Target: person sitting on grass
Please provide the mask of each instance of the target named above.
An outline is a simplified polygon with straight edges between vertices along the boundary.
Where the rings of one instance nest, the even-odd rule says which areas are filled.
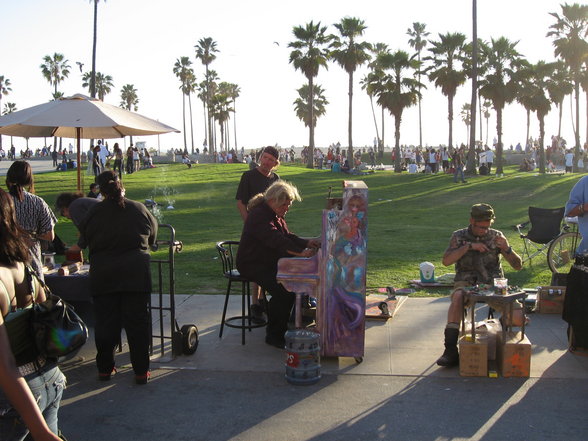
[[[301,199],[296,187],[282,180],[277,180],[263,194],[259,194],[250,200],[248,207],[248,215],[245,221],[236,258],[236,266],[241,275],[258,284],[270,294],[271,298],[268,304],[268,322],[266,332],[266,343],[275,347],[284,348],[285,342],[284,334],[287,330],[288,322],[294,302],[294,293],[288,291],[276,280],[278,260],[284,257],[312,257],[320,246],[320,241],[315,239],[303,239],[290,232],[285,220],[285,216],[293,202]]]

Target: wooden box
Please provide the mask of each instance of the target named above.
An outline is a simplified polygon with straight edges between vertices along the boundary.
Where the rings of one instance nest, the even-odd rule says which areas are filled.
[[[552,314],[562,314],[566,288],[565,286],[545,286],[538,289],[537,302],[538,303],[537,310],[539,313]]]
[[[503,377],[530,377],[531,352],[531,344],[527,336],[522,337],[521,332],[508,332],[504,335],[500,333],[497,349],[497,359],[500,372]]]
[[[471,335],[463,335],[459,341],[459,370],[461,376],[488,376],[488,348],[487,339],[482,340],[478,339],[475,342],[471,341]]]

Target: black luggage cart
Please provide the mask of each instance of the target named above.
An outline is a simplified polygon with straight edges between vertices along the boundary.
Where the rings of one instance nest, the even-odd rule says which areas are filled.
[[[154,340],[159,339],[159,345],[160,357],[163,358],[166,351],[166,341],[171,340],[171,359],[181,354],[192,355],[198,348],[198,330],[195,324],[183,325],[180,329],[175,316],[175,268],[174,259],[175,253],[181,252],[183,245],[181,241],[176,240],[174,228],[168,224],[159,224],[159,233],[153,251],[167,247],[167,258],[151,259],[153,272],[152,276],[157,293],[153,291],[158,296],[154,299],[152,294],[149,306],[152,318],[155,311],[159,322],[157,332],[152,326],[151,347],[151,356],[154,352]],[[169,313],[170,332],[166,335],[165,328],[166,311]],[[167,270],[167,286],[170,292],[163,294],[166,283],[164,276]],[[168,231],[167,239],[163,239],[165,229]],[[159,305],[154,305],[155,301]]]

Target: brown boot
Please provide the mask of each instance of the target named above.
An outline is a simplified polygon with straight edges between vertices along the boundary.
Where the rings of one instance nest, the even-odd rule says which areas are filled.
[[[455,366],[459,364],[459,355],[457,347],[457,343],[459,334],[459,329],[453,328],[445,328],[445,350],[441,357],[436,361],[437,365],[447,367],[451,367]]]

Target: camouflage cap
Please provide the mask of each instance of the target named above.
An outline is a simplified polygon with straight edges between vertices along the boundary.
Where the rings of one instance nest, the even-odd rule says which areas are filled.
[[[471,218],[478,221],[485,221],[494,220],[495,218],[493,207],[488,204],[482,203],[480,204],[476,204],[471,207]]]

